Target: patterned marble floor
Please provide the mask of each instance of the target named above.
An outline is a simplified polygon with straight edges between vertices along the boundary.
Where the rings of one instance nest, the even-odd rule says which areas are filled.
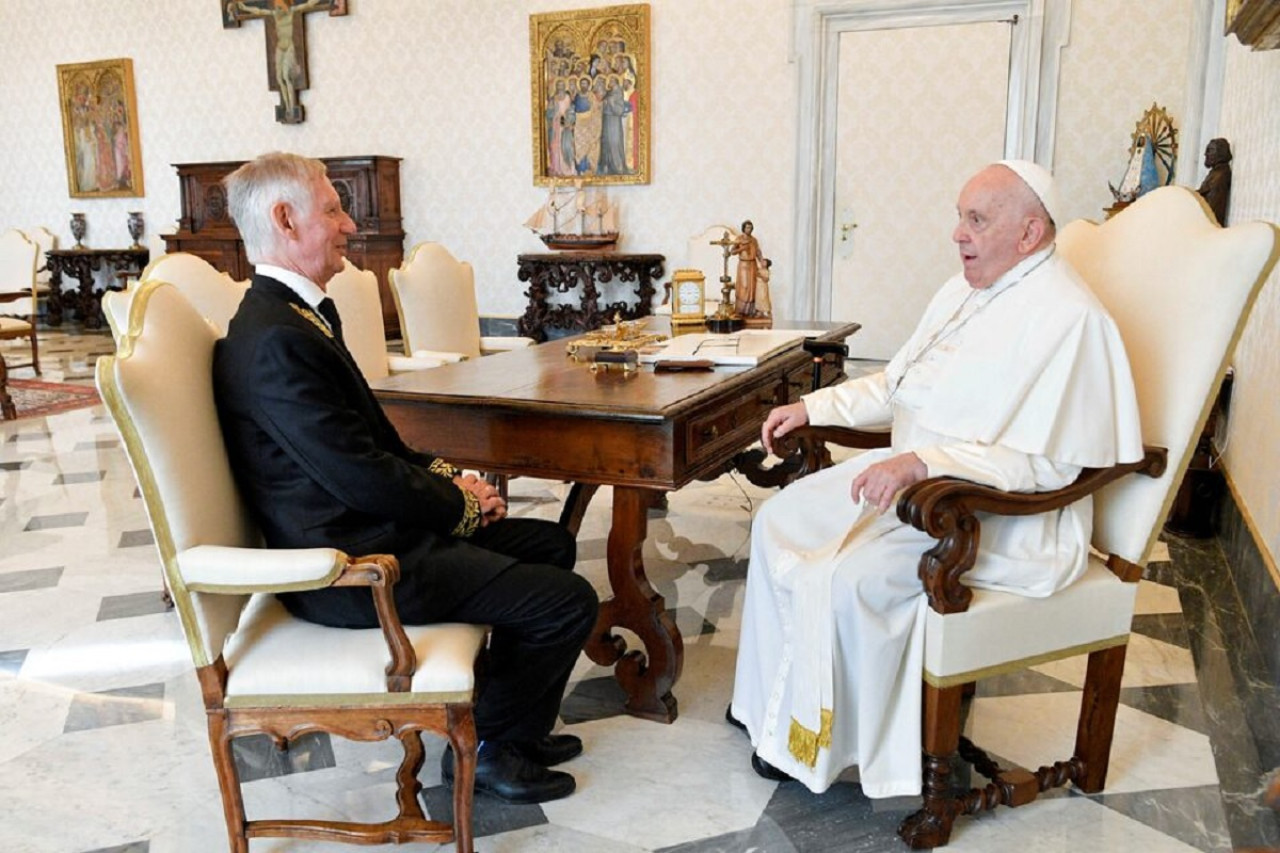
[[[0,425],[0,848],[8,853],[197,853],[227,849],[198,688],[174,616],[160,603],[157,558],[134,482],[111,422],[98,407]],[[608,673],[582,658],[563,706],[562,727],[583,737],[587,752],[568,766],[580,783],[574,797],[541,806],[507,806],[480,796],[476,808],[477,849],[486,853],[521,851],[710,853],[904,850],[893,831],[911,802],[872,802],[863,797],[853,772],[824,795],[758,778],[748,767],[749,745],[722,717],[730,693],[752,512],[770,493],[729,475],[670,495],[668,510],[652,513],[644,557],[650,580],[671,607],[685,637],[686,661],[676,691],[681,717],[669,727],[621,715],[620,694]],[[1000,811],[959,823],[949,849],[957,851],[1224,851],[1280,845],[1276,816],[1258,804],[1261,789],[1280,760],[1275,684],[1257,678],[1250,652],[1224,643],[1232,592],[1201,581],[1222,572],[1217,543],[1173,541],[1158,555],[1141,587],[1108,788],[1096,797],[1061,791],[1026,809]],[[262,742],[246,742],[239,753],[251,817],[266,810],[372,818],[387,814],[397,756],[396,746],[354,744],[318,735],[280,753]],[[982,686],[970,709],[969,726],[995,752],[1012,763],[1052,741],[1068,754],[1083,661],[1068,661]],[[47,379],[89,382],[94,354],[111,349],[105,335],[48,335],[42,344]],[[580,569],[603,591],[608,494],[602,489],[581,530]],[[562,484],[524,478],[512,481],[514,513],[555,518],[566,490]],[[433,812],[448,806],[433,742],[422,777],[425,801]],[[351,850],[334,845],[264,840],[253,851]]]

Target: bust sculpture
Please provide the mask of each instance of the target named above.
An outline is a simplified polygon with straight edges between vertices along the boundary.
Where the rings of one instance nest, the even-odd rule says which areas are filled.
[[[1227,216],[1232,178],[1230,162],[1233,156],[1228,141],[1224,138],[1214,138],[1206,145],[1204,164],[1209,170],[1198,191],[1213,212],[1219,224],[1225,227]]]

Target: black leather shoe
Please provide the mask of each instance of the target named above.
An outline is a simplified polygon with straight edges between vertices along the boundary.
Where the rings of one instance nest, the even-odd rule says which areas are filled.
[[[581,754],[583,750],[583,744],[580,738],[571,734],[550,734],[532,741],[512,742],[515,749],[527,759],[543,767],[552,767],[565,762]]]
[[[574,777],[567,773],[547,769],[524,757],[510,743],[488,742],[480,752],[476,770],[475,789],[512,804],[535,804],[563,798],[573,793],[576,787]],[[454,776],[454,762],[451,747],[446,747],[442,760],[442,775],[446,785],[452,787]]]
[[[751,766],[756,773],[763,778],[773,781],[785,782],[795,780],[791,776],[764,760],[754,751],[751,758]]]
[[[731,704],[726,707],[725,714],[725,718],[727,722],[745,733],[747,730],[746,726],[733,715],[732,710],[732,706]]]

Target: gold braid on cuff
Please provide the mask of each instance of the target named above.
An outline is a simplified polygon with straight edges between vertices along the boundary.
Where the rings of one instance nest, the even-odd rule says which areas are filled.
[[[427,467],[430,472],[442,476],[452,479],[460,473],[460,469],[440,458],[434,458]]]
[[[461,489],[464,499],[464,509],[462,518],[452,531],[452,535],[461,538],[468,538],[473,535],[479,526],[481,515],[479,498],[475,494]]]

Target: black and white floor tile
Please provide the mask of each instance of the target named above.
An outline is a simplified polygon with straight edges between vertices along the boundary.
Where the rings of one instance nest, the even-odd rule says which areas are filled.
[[[109,420],[98,407],[0,425],[0,849],[8,853],[198,853],[228,849],[199,692],[175,617],[160,601],[157,557],[131,473]],[[651,582],[664,597],[684,635],[686,661],[676,692],[681,716],[672,726],[637,720],[621,713],[621,694],[609,672],[582,658],[563,705],[562,727],[584,739],[587,752],[570,764],[580,789],[568,799],[539,806],[508,806],[480,796],[475,807],[478,851],[563,851],[567,853],[903,851],[894,831],[911,801],[872,802],[862,795],[853,771],[823,796],[756,777],[748,765],[749,744],[722,719],[731,689],[752,512],[771,494],[730,475],[671,494],[666,510],[651,513],[644,559]],[[1220,583],[1223,554],[1213,540],[1171,540],[1158,554],[1141,586],[1107,791],[1094,797],[1061,790],[1025,810],[1002,810],[958,822],[950,850],[998,853],[1029,851],[1226,851],[1280,846],[1280,826],[1259,795],[1280,761],[1277,691],[1240,643],[1231,591]],[[246,739],[237,749],[250,816],[274,813],[371,819],[389,816],[399,749],[318,735],[302,738],[283,753],[261,739]],[[1068,661],[982,684],[969,710],[969,727],[1001,758],[1011,763],[1037,762],[1047,744],[1068,755],[1084,662]],[[47,377],[64,381],[90,381],[93,356],[111,348],[102,336],[54,336],[42,345]],[[581,571],[603,592],[609,492],[601,490],[580,532]],[[511,482],[513,513],[555,518],[565,485],[521,477]],[[421,780],[430,812],[447,815],[450,801],[438,775],[441,744],[432,744]],[[264,840],[252,844],[255,851],[346,850],[338,845]]]

